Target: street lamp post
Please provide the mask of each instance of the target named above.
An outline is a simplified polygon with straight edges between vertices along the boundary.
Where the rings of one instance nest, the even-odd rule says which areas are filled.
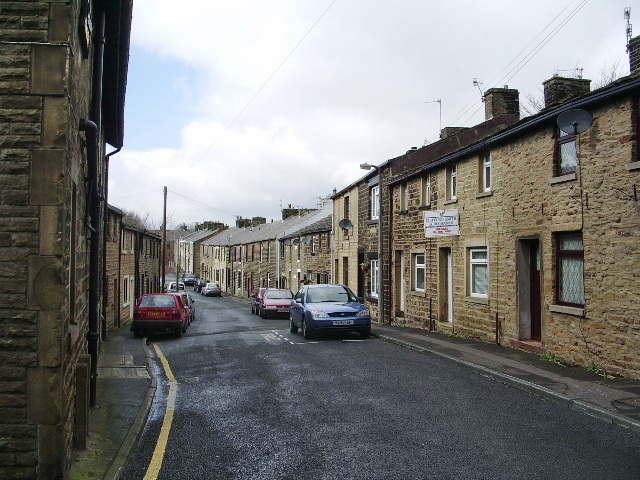
[[[382,286],[383,274],[383,258],[382,237],[383,239],[382,231],[383,206],[382,197],[382,177],[380,168],[374,164],[365,163],[360,164],[360,168],[366,170],[373,168],[378,172],[378,184],[379,188],[378,201],[378,278],[378,323],[383,324],[383,290]]]

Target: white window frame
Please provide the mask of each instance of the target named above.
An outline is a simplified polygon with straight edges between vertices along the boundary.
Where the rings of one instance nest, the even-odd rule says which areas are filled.
[[[374,220],[379,219],[380,195],[380,184],[371,187],[371,219]]]
[[[122,306],[127,307],[125,306],[129,306],[131,300],[130,283],[130,278],[128,275],[123,277],[123,286],[122,299],[123,301]]]
[[[488,247],[473,247],[469,249],[469,255],[468,259],[469,263],[469,294],[471,297],[482,298],[488,298],[489,278]],[[487,292],[485,293],[477,291],[477,286],[474,281],[475,275],[474,277],[475,272],[478,267],[481,267],[485,269],[485,279]],[[484,258],[480,257],[473,258],[475,253],[484,253]]]
[[[421,181],[422,182],[421,189],[422,198],[421,201],[422,206],[431,206],[431,177],[430,173],[426,173],[428,174],[423,175]]]
[[[408,210],[409,200],[409,195],[408,182],[403,182],[400,186],[400,211],[406,211]]]
[[[451,197],[449,197],[453,200],[457,199],[457,164],[453,164],[451,167],[450,172],[450,189]]]
[[[492,192],[492,163],[491,152],[485,154],[483,160],[482,170],[483,192]]]
[[[379,259],[375,259],[371,261],[371,297],[377,298],[379,294]]]
[[[419,292],[426,292],[426,257],[424,252],[420,252],[418,253],[412,253],[411,256],[411,283],[412,291]],[[422,271],[422,284],[420,287],[418,280],[418,272]],[[421,262],[419,260],[421,256]]]

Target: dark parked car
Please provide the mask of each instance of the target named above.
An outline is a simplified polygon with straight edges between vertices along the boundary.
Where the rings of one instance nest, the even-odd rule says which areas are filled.
[[[195,301],[191,295],[192,294],[190,294],[186,292],[181,292],[184,302],[189,308],[190,310],[189,321],[189,325],[192,321],[196,321],[195,314],[196,312],[194,303]]]
[[[208,283],[202,288],[201,293],[202,295],[207,296],[216,296],[221,297],[222,295],[221,288],[219,284],[214,282],[215,283]]]
[[[258,314],[260,306],[262,303],[263,294],[266,289],[266,287],[261,287],[256,290],[251,296],[251,313],[254,314]]]
[[[360,333],[362,337],[367,337],[371,331],[371,320],[369,308],[345,285],[320,284],[316,285],[305,285],[296,294],[291,304],[290,315],[290,333],[296,333],[300,328],[305,339],[311,338],[315,332],[355,331]]]
[[[185,285],[190,285],[190,286],[194,285],[195,282],[197,278],[195,274],[191,273],[186,273],[184,274],[183,275],[182,280]]]
[[[198,279],[198,280],[194,282],[193,290],[197,292],[201,292],[202,289],[209,281],[205,279]]]
[[[290,290],[286,289],[267,288],[263,293],[258,308],[258,313],[262,319],[271,316],[283,315],[288,316],[290,311],[291,302],[293,295]]]
[[[144,294],[134,310],[134,317],[131,325],[131,329],[136,337],[141,336],[146,333],[166,332],[167,331],[174,332],[179,338],[187,330],[189,319],[190,310],[183,300],[181,294],[168,293]]]

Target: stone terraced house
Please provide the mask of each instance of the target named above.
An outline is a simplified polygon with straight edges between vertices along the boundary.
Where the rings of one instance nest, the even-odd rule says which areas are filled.
[[[640,330],[638,326],[640,281],[640,211],[636,193],[640,172],[638,155],[640,78],[634,70],[631,75],[592,92],[588,80],[554,77],[544,82],[545,108],[534,116],[528,117],[489,135],[462,142],[458,150],[439,155],[431,145],[406,154],[423,156],[423,165],[403,174],[390,174],[386,185],[390,198],[390,238],[386,267],[390,273],[388,313],[390,321],[556,355],[568,362],[602,368],[609,372],[640,378]],[[593,120],[579,132],[572,129],[585,117]]]
[[[124,106],[132,6],[132,0],[1,1],[0,5],[0,208],[0,281],[3,290],[0,307],[0,478],[43,479],[63,478],[75,447],[82,448],[86,445],[88,405],[95,403],[104,259],[101,251],[106,205],[106,184],[109,156],[123,146]]]

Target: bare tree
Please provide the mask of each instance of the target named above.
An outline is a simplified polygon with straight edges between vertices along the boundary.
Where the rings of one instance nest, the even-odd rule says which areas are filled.
[[[593,86],[593,90],[598,89],[606,86],[614,82],[623,76],[624,74],[621,69],[619,60],[614,63],[609,64],[605,61],[599,71],[599,75],[598,79],[594,81]]]
[[[541,88],[537,93],[533,94],[529,93],[525,95],[526,103],[521,103],[520,107],[521,113],[521,118],[534,115],[541,111],[545,107],[544,100],[544,94]]]

